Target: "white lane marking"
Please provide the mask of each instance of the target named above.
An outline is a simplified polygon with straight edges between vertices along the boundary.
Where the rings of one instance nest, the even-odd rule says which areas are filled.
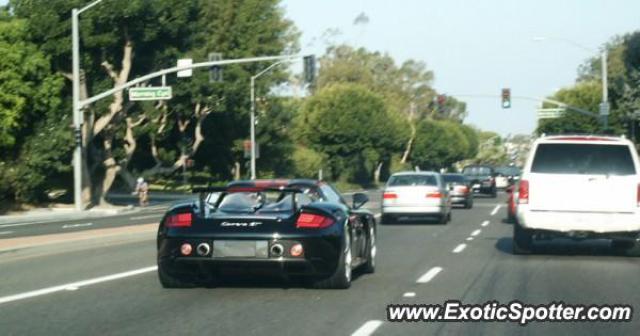
[[[498,212],[501,207],[501,205],[496,205],[496,206],[491,213],[491,216],[493,216]]]
[[[403,294],[403,297],[415,297],[416,295],[416,293],[414,292],[407,292]]]
[[[82,227],[92,226],[94,224],[92,223],[82,223],[80,224],[67,224],[62,226],[63,229],[75,228]]]
[[[14,227],[21,226],[25,226],[39,224],[50,223],[57,222],[55,221],[36,221],[34,222],[27,222],[11,224],[4,224],[0,225],[0,228]]]
[[[373,334],[373,332],[382,325],[383,322],[379,320],[370,320],[365,323],[358,329],[353,333],[350,335],[355,336],[367,336]]]
[[[471,233],[471,236],[476,236],[481,233],[481,230],[479,229],[476,230]]]
[[[0,297],[0,304],[21,300],[53,293],[65,290],[75,290],[72,288],[78,288],[91,285],[137,275],[150,272],[157,270],[157,265],[125,272],[109,275],[97,278],[80,281],[41,289],[23,293],[2,297]]]
[[[153,218],[158,218],[162,216],[162,214],[156,214],[152,215],[140,216],[134,217],[130,217],[129,220],[137,220]]]
[[[13,233],[13,231],[2,231],[4,232],[0,232],[0,235],[8,235]]]
[[[467,241],[471,241],[475,238],[471,237],[466,238]]]
[[[480,225],[484,227],[485,227],[489,225],[490,222],[487,220],[486,220]]]
[[[419,278],[417,281],[417,283],[427,283],[433,279],[436,275],[442,271],[442,268],[440,267],[433,267]]]
[[[452,252],[453,253],[459,253],[463,251],[466,247],[466,244],[458,244],[460,245],[456,246]]]

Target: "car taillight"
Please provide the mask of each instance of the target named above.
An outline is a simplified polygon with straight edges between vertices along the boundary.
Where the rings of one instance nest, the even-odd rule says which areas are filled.
[[[442,193],[438,192],[430,192],[426,194],[426,197],[429,198],[441,198],[443,197]]]
[[[296,228],[307,228],[320,229],[328,227],[334,224],[334,220],[329,217],[321,215],[309,213],[301,213],[298,218],[296,222]]]
[[[637,191],[637,206],[640,207],[640,184],[638,184]]]
[[[181,213],[177,214],[174,214],[168,217],[165,222],[165,226],[170,228],[181,227],[191,227],[192,223],[192,213]]]
[[[522,204],[528,204],[529,202],[529,182],[526,180],[521,180],[520,183],[518,193],[519,191],[518,199],[519,197],[519,203]]]
[[[460,186],[456,187],[456,189],[458,192],[466,193],[465,194],[469,192],[469,188],[466,186]]]
[[[385,192],[383,195],[383,199],[397,199],[398,197],[399,196],[395,193],[389,192]]]

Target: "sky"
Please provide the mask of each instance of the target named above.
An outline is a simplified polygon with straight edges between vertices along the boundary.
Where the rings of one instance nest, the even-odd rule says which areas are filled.
[[[346,43],[388,53],[399,62],[409,59],[422,60],[435,74],[434,86],[438,91],[467,102],[469,114],[466,121],[483,129],[497,132],[503,135],[532,133],[536,126],[537,101],[513,98],[511,109],[502,109],[499,97],[502,88],[510,88],[513,96],[546,97],[563,87],[571,86],[575,82],[578,67],[589,58],[597,55],[600,47],[614,36],[640,30],[640,0],[634,0],[365,0],[283,0],[282,4],[289,19],[293,20],[302,34],[300,44],[303,54],[313,53],[321,56],[329,43]],[[584,46],[590,50],[584,50],[562,39]],[[338,35],[326,34],[327,31],[340,31]],[[547,37],[542,41],[534,41],[534,37]]]

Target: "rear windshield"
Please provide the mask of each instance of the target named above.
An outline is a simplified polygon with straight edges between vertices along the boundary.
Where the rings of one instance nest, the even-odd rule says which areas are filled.
[[[415,174],[417,175],[399,175],[390,177],[388,184],[390,186],[437,186],[437,181],[436,176],[432,175],[421,175]]]
[[[463,175],[443,175],[443,179],[445,183],[465,183],[465,179]]]
[[[502,167],[496,168],[496,172],[503,175],[508,176],[516,176],[520,175],[520,169],[516,167],[508,166],[510,167]]]
[[[227,212],[250,213],[257,212],[261,213],[280,212],[289,212],[295,210],[293,207],[294,203],[291,197],[295,197],[295,206],[302,206],[319,200],[318,194],[308,190],[302,193],[278,192],[233,192],[226,195],[220,202],[218,209]]]
[[[578,144],[540,144],[537,148],[532,165],[531,172],[536,173],[571,174],[581,174],[630,175],[637,174],[628,145],[622,145]]]
[[[477,167],[465,167],[463,170],[463,174],[468,175],[491,175],[491,168],[487,167],[479,167],[475,166]]]

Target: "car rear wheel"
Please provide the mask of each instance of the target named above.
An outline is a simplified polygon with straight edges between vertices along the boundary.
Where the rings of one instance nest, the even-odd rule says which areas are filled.
[[[525,229],[519,225],[515,223],[513,231],[513,237],[512,248],[514,254],[529,254],[532,252],[533,244],[533,234],[531,230]]]
[[[346,289],[350,287],[352,274],[352,255],[350,238],[347,230],[345,228],[345,250],[342,255],[335,273],[328,278],[317,281],[313,284],[314,287],[320,289]]]
[[[193,282],[186,281],[183,277],[171,272],[171,268],[166,265],[162,263],[158,263],[158,277],[162,287],[167,288],[191,288],[196,286]]]
[[[366,262],[363,267],[363,272],[368,273],[375,273],[375,260],[377,252],[376,239],[374,227],[370,225],[367,243],[367,258]]]

